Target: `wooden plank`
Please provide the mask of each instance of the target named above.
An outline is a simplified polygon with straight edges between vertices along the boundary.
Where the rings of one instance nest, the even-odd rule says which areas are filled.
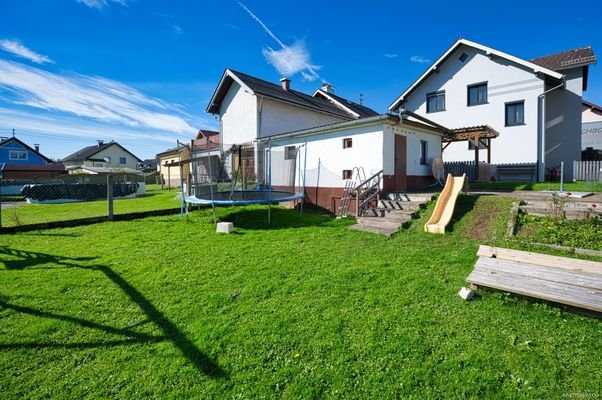
[[[563,283],[588,289],[594,289],[602,291],[602,275],[587,273],[582,273],[547,267],[534,266],[517,263],[511,261],[487,258],[481,258],[476,262],[475,269],[477,267],[498,272],[507,272],[507,273],[555,282]]]
[[[602,291],[591,289],[586,289],[556,282],[544,281],[539,279],[502,272],[498,272],[480,268],[474,270],[466,280],[470,283],[479,286],[483,286],[514,293],[521,295],[569,305],[594,311],[602,312]]]
[[[584,272],[596,274],[602,274],[602,263],[598,262],[542,254],[481,245],[478,250],[477,255],[481,257],[497,258],[498,259],[512,261],[524,264],[533,264],[542,266],[562,269],[579,272]]]

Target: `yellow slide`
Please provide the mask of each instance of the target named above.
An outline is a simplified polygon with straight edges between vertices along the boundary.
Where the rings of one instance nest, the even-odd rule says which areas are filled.
[[[466,178],[464,173],[461,177],[454,177],[450,174],[448,174],[446,184],[438,199],[433,213],[431,217],[424,227],[426,232],[445,234],[445,228],[451,219],[454,210],[457,197],[459,193],[462,189]]]

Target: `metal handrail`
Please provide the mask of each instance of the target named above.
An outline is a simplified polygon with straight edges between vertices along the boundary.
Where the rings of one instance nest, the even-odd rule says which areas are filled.
[[[382,179],[383,170],[381,170],[356,186],[355,188],[356,194],[356,216],[361,216],[362,210],[374,197],[379,195],[380,187],[380,183]],[[367,196],[360,201],[364,194],[369,191],[373,191]],[[361,188],[367,186],[363,190]],[[376,188],[376,190],[372,190]]]

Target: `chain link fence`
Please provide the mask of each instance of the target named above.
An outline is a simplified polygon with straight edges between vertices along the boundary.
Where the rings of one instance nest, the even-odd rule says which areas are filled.
[[[143,175],[129,174],[94,175],[90,174],[66,175],[51,179],[0,179],[0,230],[9,231],[27,227],[52,227],[77,223],[95,222],[106,220],[119,219],[124,216],[139,216],[170,213],[180,211],[181,198],[178,190],[165,190]]]

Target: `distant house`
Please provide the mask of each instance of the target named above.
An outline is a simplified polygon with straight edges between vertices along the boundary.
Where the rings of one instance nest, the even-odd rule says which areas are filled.
[[[565,178],[572,178],[572,160],[580,160],[581,146],[581,121],[582,93],[587,87],[588,67],[597,61],[591,47],[580,48],[530,60],[525,60],[477,43],[460,38],[388,107],[391,112],[411,111],[450,128],[470,127],[476,125],[488,125],[500,133],[495,140],[476,143],[459,142],[450,144],[443,152],[444,161],[466,161],[475,159],[475,151],[482,153],[481,160],[489,153],[494,164],[520,163],[533,165],[534,176],[543,181],[547,171],[565,161]]]
[[[602,159],[602,107],[584,100],[582,102],[582,140],[583,160],[594,160]]]
[[[54,163],[47,157],[40,153],[37,143],[33,148],[17,138],[13,137],[0,139],[0,176],[6,179],[22,179],[45,178],[52,178],[65,172],[64,164]]]
[[[161,183],[170,187],[179,187],[181,182],[180,171],[182,171],[182,178],[185,183],[191,171],[191,163],[199,167],[204,163],[209,163],[208,159],[200,160],[210,155],[220,143],[220,133],[216,131],[206,130],[199,130],[195,138],[188,143],[169,149],[157,154],[158,166],[158,170],[161,177]]]
[[[112,141],[107,143],[99,140],[96,145],[85,147],[66,157],[62,161],[69,172],[90,173],[94,174],[101,173],[107,173],[119,171],[137,173],[136,167],[142,160],[116,142]]]

